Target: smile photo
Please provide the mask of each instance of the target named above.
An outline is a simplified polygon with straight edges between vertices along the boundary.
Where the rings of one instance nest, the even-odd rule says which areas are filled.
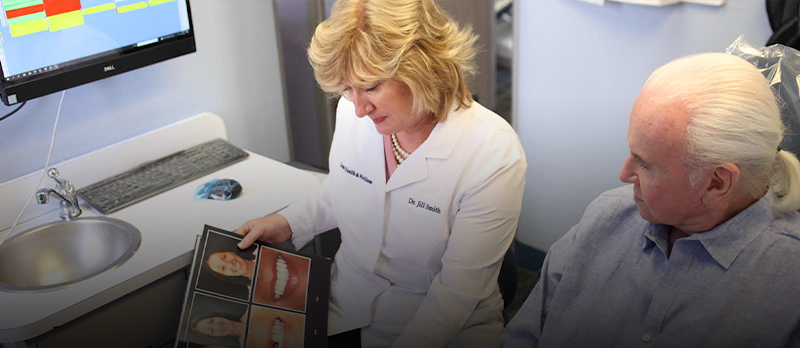
[[[253,302],[283,308],[304,312],[306,311],[306,304],[310,259],[271,248],[262,246],[260,259],[256,278]]]

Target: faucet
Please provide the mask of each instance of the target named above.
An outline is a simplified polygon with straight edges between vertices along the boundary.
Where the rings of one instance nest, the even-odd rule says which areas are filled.
[[[38,204],[45,204],[49,202],[49,195],[52,194],[60,199],[61,215],[60,214],[61,219],[68,221],[79,216],[82,212],[79,206],[77,196],[77,192],[71,182],[67,180],[58,179],[59,172],[56,167],[51,167],[47,173],[49,177],[53,179],[56,183],[55,189],[48,188],[44,188],[37,191],[36,196]]]

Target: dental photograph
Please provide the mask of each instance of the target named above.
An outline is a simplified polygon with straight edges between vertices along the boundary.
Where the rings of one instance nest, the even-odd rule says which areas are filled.
[[[198,275],[197,288],[200,289],[230,296],[244,300],[248,300],[255,269],[256,246],[243,250],[236,247],[238,240],[218,233],[210,232],[203,253],[203,262]]]
[[[253,302],[288,309],[305,312],[308,286],[308,279],[310,264],[310,259],[304,257],[283,252],[273,248],[262,246],[254,290]]]
[[[191,304],[189,325],[182,334],[183,339],[178,342],[177,347],[188,347],[189,343],[206,346],[233,348],[242,348],[244,343],[248,308],[246,304],[225,299],[201,293],[196,293]]]
[[[259,242],[244,249],[238,249],[242,237],[231,232],[206,225],[197,240],[197,251],[192,266],[190,284],[185,297],[176,348],[207,347],[322,347],[326,345],[329,275],[331,271],[331,261],[326,258],[311,255],[307,256]]]
[[[252,306],[249,324],[247,348],[271,348],[275,347],[288,348],[300,348],[304,347],[304,327],[305,316],[295,313],[276,309],[257,306]]]

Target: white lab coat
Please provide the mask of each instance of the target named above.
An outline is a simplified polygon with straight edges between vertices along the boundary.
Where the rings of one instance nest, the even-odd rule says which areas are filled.
[[[438,123],[426,141],[386,181],[383,139],[368,117],[356,118],[353,103],[341,98],[337,110],[336,128],[329,158],[330,173],[319,189],[281,212],[288,220],[293,231],[293,244],[298,247],[305,245],[316,234],[338,227],[343,242],[335,257],[332,276],[328,335],[361,328],[363,347],[497,347],[503,325],[502,312],[503,305],[497,282],[501,262],[514,236],[519,216],[527,163],[516,132],[502,118],[475,102],[470,108],[453,111],[445,122]]]

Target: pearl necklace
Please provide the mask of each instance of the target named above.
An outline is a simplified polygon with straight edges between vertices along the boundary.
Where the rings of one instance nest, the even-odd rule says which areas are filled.
[[[400,145],[398,140],[395,134],[391,134],[391,139],[394,156],[398,165],[402,163],[406,158],[410,156],[410,153],[406,152]]]

